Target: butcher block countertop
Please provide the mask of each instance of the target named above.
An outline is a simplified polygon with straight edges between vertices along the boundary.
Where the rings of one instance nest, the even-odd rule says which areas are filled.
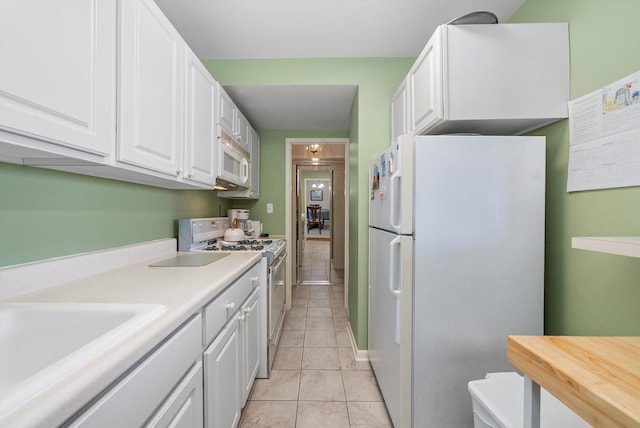
[[[544,388],[564,403],[584,419],[595,427],[640,427],[640,337],[586,337],[564,336],[509,336],[507,350],[508,360],[535,382]]]

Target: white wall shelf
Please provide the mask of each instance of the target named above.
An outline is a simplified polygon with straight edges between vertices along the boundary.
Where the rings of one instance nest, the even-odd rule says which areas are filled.
[[[622,236],[618,237],[572,237],[572,246],[573,248],[627,256],[640,258],[640,236]]]

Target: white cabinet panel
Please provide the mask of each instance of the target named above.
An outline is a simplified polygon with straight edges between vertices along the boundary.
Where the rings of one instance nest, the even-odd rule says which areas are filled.
[[[427,129],[441,121],[443,117],[442,93],[443,89],[442,72],[442,55],[441,36],[439,32],[436,32],[429,41],[410,70],[409,75],[411,98],[410,108],[411,112],[411,130]]]
[[[204,423],[203,420],[203,370],[201,361],[197,361],[173,392],[167,399],[163,405],[153,418],[145,426],[145,428],[202,428]]]
[[[112,387],[91,406],[68,426],[76,428],[80,427],[101,428],[126,427],[141,426],[153,413],[163,401],[168,394],[179,382],[188,369],[198,357],[201,351],[201,341],[202,327],[201,316],[197,315],[129,373],[119,382]]]
[[[239,109],[236,112],[236,131],[235,135],[237,140],[248,150],[250,150],[250,140],[251,126],[249,122]]]
[[[221,126],[231,135],[235,138],[236,136],[236,112],[237,110],[235,104],[221,85],[217,84],[218,105],[217,116],[217,123]]]
[[[439,26],[409,71],[410,110],[411,114],[410,131],[415,134],[475,133],[489,135],[518,135],[567,117],[567,104],[569,97],[569,51],[568,26],[564,23],[538,23],[534,24],[460,25],[443,25]]]
[[[108,154],[115,140],[116,64],[115,48],[116,32],[116,0],[61,0],[41,1],[3,0],[0,5],[0,129],[96,154]]]
[[[187,47],[186,52],[186,114],[185,129],[186,133],[185,150],[185,179],[213,186],[217,174],[216,169],[215,150],[216,136],[215,113],[215,98],[216,82],[192,51]]]
[[[204,403],[205,411],[205,426],[209,428],[231,428],[236,427],[240,419],[242,394],[241,387],[241,346],[239,332],[238,315],[236,314],[205,352],[203,356],[205,393]]]
[[[391,142],[395,141],[401,135],[408,133],[410,129],[409,124],[409,102],[408,83],[409,79],[405,78],[394,94],[391,101]]]
[[[180,171],[180,158],[183,141],[182,123],[183,103],[184,41],[152,0],[120,1],[120,30],[119,49],[121,72],[119,92],[120,103],[119,122],[118,160],[124,162],[176,176]]]
[[[260,291],[257,288],[245,302],[240,309],[240,328],[242,343],[242,401],[243,405],[247,400],[260,366],[259,343],[260,345],[260,312],[258,296]]]

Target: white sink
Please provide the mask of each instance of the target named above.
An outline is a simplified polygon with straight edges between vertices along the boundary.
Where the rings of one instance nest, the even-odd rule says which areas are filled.
[[[166,310],[163,305],[136,304],[49,303],[0,303],[0,417],[45,388],[54,384],[89,360],[108,350],[112,346],[127,338]]]

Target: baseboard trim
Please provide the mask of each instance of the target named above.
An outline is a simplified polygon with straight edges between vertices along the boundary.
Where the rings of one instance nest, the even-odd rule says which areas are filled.
[[[351,327],[350,322],[348,322],[348,327],[349,325],[348,331],[354,355],[356,361],[369,361],[368,352],[368,350],[362,350],[358,349],[356,341]]]

